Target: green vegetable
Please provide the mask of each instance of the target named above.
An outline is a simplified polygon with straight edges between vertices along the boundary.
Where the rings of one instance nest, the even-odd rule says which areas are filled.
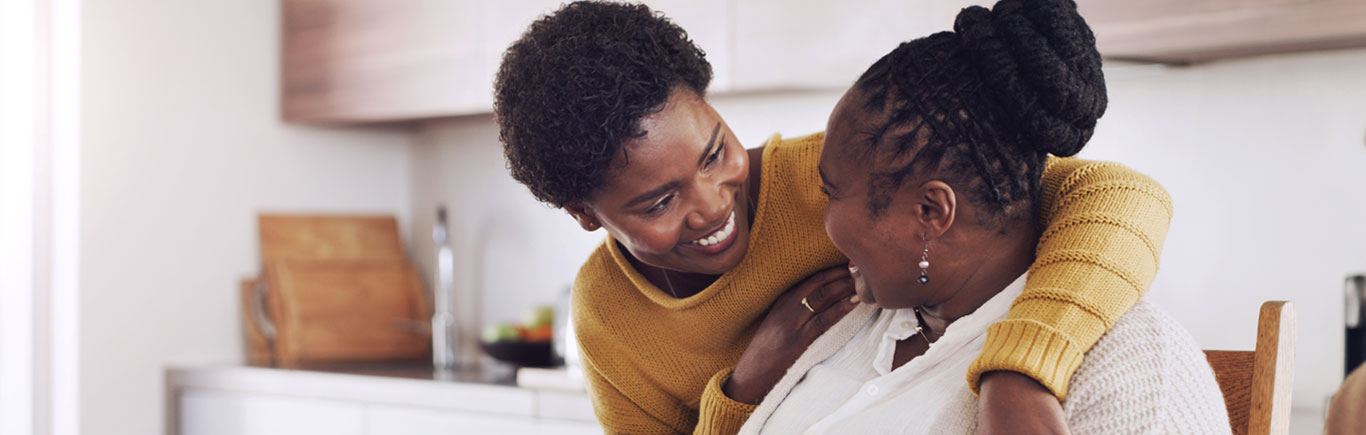
[[[483,341],[490,343],[509,341],[518,341],[520,337],[515,326],[506,324],[493,324],[488,326],[483,330],[482,337]]]

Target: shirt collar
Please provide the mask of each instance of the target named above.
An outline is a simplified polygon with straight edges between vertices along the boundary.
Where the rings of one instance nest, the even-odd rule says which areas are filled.
[[[984,333],[990,324],[1004,318],[1014,300],[1022,293],[1028,276],[1027,272],[1018,277],[975,311],[956,320],[947,327],[945,332],[934,344],[947,344],[967,341],[976,336]],[[907,308],[894,310],[883,310],[880,315],[889,318],[886,328],[882,334],[877,354],[873,361],[873,369],[883,376],[891,372],[896,343],[916,334],[920,326],[919,319],[915,316],[914,309]]]

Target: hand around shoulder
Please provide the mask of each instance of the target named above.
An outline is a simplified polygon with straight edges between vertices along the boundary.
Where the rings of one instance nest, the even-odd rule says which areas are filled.
[[[1033,379],[1019,373],[1006,371],[993,371],[982,374],[977,420],[976,435],[1003,434],[1066,434],[1070,433],[1060,402],[1048,389]]]

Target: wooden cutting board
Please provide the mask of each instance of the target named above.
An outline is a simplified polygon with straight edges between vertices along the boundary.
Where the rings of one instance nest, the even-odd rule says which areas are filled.
[[[272,361],[283,368],[351,362],[418,359],[427,355],[430,348],[428,307],[420,275],[404,255],[395,217],[389,216],[267,215],[258,218],[263,267],[264,303],[252,300],[256,291],[243,288],[244,321],[250,322],[245,329],[250,361]],[[265,336],[271,358],[252,354],[250,346],[260,341]],[[273,328],[263,326],[254,317],[262,309]]]
[[[258,217],[258,224],[262,259],[263,263],[285,258],[356,260],[374,259],[404,260],[405,256],[402,248],[396,219],[391,216],[347,216],[263,214]]]
[[[415,269],[405,261],[381,260],[325,260],[281,259],[266,264],[266,274],[270,290],[267,294],[269,310],[273,315],[276,333],[273,345],[276,363],[282,367],[296,367],[319,362],[349,362],[418,359],[426,356],[430,345],[426,322],[427,306],[422,295],[422,284]]]

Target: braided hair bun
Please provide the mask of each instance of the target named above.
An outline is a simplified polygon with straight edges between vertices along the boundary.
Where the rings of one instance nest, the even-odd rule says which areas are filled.
[[[965,8],[957,17],[953,30],[961,36],[962,46],[1001,112],[1016,128],[1024,146],[1059,156],[1077,155],[1091,137],[1097,122],[1106,109],[1107,98],[1101,58],[1095,46],[1094,35],[1077,11],[1074,0],[1001,0],[991,10],[978,6]]]
[[[1089,140],[1107,104],[1106,88],[1094,37],[1072,0],[1001,0],[991,10],[974,6],[960,11],[952,32],[941,32],[903,43],[873,64],[854,85],[868,125],[859,128],[872,133],[858,144],[860,149],[877,151],[882,167],[874,173],[876,189],[870,191],[869,206],[875,214],[888,205],[895,188],[912,176],[938,177],[958,184],[985,212],[984,222],[990,225],[1033,216],[1047,155],[1070,156],[1077,154]]]

